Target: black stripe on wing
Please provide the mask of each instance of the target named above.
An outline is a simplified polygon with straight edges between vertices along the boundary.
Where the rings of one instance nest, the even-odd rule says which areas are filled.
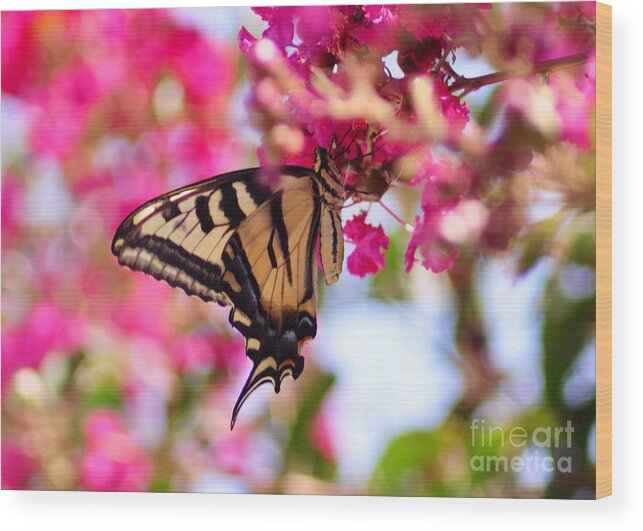
[[[111,250],[114,255],[118,256],[121,249],[131,231],[141,224],[133,222],[135,218],[148,210],[150,216],[160,213],[166,221],[170,221],[181,214],[180,204],[202,194],[206,194],[241,181],[246,184],[248,193],[256,205],[261,205],[275,193],[273,186],[275,171],[262,168],[251,168],[231,172],[199,181],[159,196],[145,203],[128,215],[118,228],[112,241]],[[296,166],[283,166],[280,171],[281,174],[296,177],[313,177],[312,169]],[[230,219],[239,221],[236,217],[228,212]]]
[[[262,204],[280,192],[273,187],[279,185],[279,181],[274,179],[274,173],[260,168],[254,168],[229,173],[190,185],[165,194],[150,201],[139,207],[124,220],[117,230],[112,243],[112,253],[118,257],[120,263],[134,270],[141,271],[204,300],[228,303],[227,299],[220,294],[222,269],[221,254],[227,240],[237,227]],[[287,166],[282,169],[284,175],[295,177],[310,176],[311,170],[299,167]]]

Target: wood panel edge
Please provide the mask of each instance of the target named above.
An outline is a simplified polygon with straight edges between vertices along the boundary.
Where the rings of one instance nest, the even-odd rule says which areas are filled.
[[[596,221],[596,406],[596,499],[612,495],[612,157],[612,6],[596,2]]]

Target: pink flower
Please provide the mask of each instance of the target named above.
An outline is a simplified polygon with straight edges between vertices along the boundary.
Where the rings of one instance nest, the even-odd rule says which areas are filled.
[[[401,26],[407,30],[419,41],[421,41],[428,37],[435,38],[441,38],[448,26],[450,21],[450,6],[410,5],[402,5],[398,6],[398,15]]]
[[[403,48],[398,55],[398,63],[401,69],[407,74],[422,73],[426,72],[435,65],[436,62],[440,57],[443,51],[443,44],[440,40],[431,37],[419,42],[415,46]],[[436,83],[442,83],[441,80],[435,79]]]
[[[105,437],[114,432],[122,431],[122,420],[116,413],[110,410],[96,410],[85,420],[84,433],[87,440],[91,445],[97,445]]]
[[[440,106],[444,117],[449,125],[449,130],[452,137],[457,137],[462,131],[468,122],[470,113],[468,105],[452,94],[444,82],[439,79],[435,79],[433,85],[436,97]]]
[[[404,5],[396,6],[400,24],[404,28],[420,42],[428,38],[442,39],[445,35],[453,39],[466,34],[470,38],[478,33],[477,23],[480,11],[491,9],[491,4],[485,3],[478,4],[428,5]]]
[[[454,246],[445,241],[442,235],[440,227],[445,211],[435,210],[426,213],[422,218],[416,216],[416,225],[405,255],[405,271],[409,273],[415,262],[416,250],[420,252],[422,266],[435,273],[439,273],[452,267],[459,254],[459,250]]]
[[[324,39],[330,39],[335,32],[341,31],[342,24],[343,20],[339,20],[342,16],[334,6],[307,6],[298,8],[296,14],[298,18],[297,27],[297,33],[303,42],[308,45],[317,44]]]
[[[349,272],[362,278],[369,274],[375,274],[381,269],[385,267],[385,255],[384,250],[388,249],[390,243],[381,225],[377,227],[367,224],[365,221],[367,214],[366,210],[361,213],[356,215],[352,219],[347,221],[344,227],[344,235],[347,240],[355,245],[355,248],[348,258],[347,263]]]
[[[456,164],[453,159],[445,158],[438,158],[429,154],[411,183],[413,185],[424,184],[421,201],[421,207],[425,212],[430,210],[451,207],[458,203],[467,193],[471,184],[471,172],[465,164]]]
[[[575,20],[580,17],[584,17],[590,22],[594,22],[596,17],[596,3],[593,1],[577,1],[573,2],[562,2],[558,3],[558,9],[562,17],[568,20]]]
[[[1,467],[2,489],[15,490],[23,490],[29,488],[29,481],[32,475],[36,471],[36,466],[32,459],[16,444],[11,442],[2,443],[1,450]]]
[[[84,340],[86,321],[85,317],[80,314],[64,311],[54,303],[45,301],[37,304],[30,312],[22,323],[3,327],[2,332],[2,392],[6,392],[6,386],[13,374],[22,367],[38,368],[44,357],[54,352],[71,352],[80,346]]]
[[[238,161],[240,149],[234,141],[225,137],[220,131],[211,130],[193,123],[183,123],[175,127],[167,130],[162,136],[162,154],[172,178],[178,179],[177,184],[186,184],[232,170]]]
[[[506,29],[501,41],[500,58],[504,64],[510,64],[515,60],[519,65],[526,60],[539,61],[551,60],[573,54],[586,51],[593,48],[595,44],[595,36],[593,31],[586,31],[591,27],[587,23],[588,19],[580,15],[582,11],[587,13],[587,7],[582,7],[583,2],[563,2],[558,4],[552,4],[551,9],[533,10],[527,10],[517,4],[509,5],[503,14],[505,19]],[[574,13],[572,21],[565,13]],[[561,13],[559,17],[557,11]]]
[[[34,36],[37,21],[42,17],[42,12],[32,11],[3,12],[2,19],[2,91],[16,96],[23,97],[32,93],[39,84],[39,73],[46,62],[46,55],[43,48]]]
[[[92,70],[84,63],[78,62],[59,69],[47,87],[34,101],[35,105],[31,138],[33,149],[40,153],[52,154],[64,158],[71,156],[75,151],[90,117],[91,108],[98,102],[101,95],[97,81]]]
[[[409,77],[394,79],[382,59],[393,50],[397,50],[400,67],[407,73],[427,73],[442,57],[445,44],[442,27],[455,26],[456,12],[443,7],[416,11],[408,6],[259,7],[256,11],[269,25],[259,42],[244,29],[239,33],[239,46],[248,58],[254,90],[249,101],[253,116],[257,116],[263,135],[263,144],[259,151],[261,164],[276,165],[285,162],[304,165],[311,158],[316,146],[330,147],[334,140],[345,139],[335,161],[342,172],[355,171],[355,163],[361,153],[370,153],[375,146],[375,156],[360,159],[360,171],[364,174],[374,165],[390,164],[423,141],[422,134],[404,136],[404,120],[411,127],[416,126],[413,99],[409,93]],[[457,97],[452,95],[443,75],[433,76],[435,87],[433,93],[448,126],[449,140],[457,141],[469,119],[469,107]],[[421,18],[424,33],[417,39],[400,22],[400,14],[406,9],[407,18]],[[373,117],[364,112],[362,102],[373,99]],[[389,139],[387,134],[375,135],[387,130],[394,131]],[[324,75],[325,82],[320,82],[319,75]],[[430,29],[436,23],[440,29]],[[463,11],[479,9],[468,7]]]
[[[268,28],[263,32],[263,37],[271,40],[281,47],[288,46],[292,44],[294,36],[293,11],[298,8],[284,7],[254,7],[253,11],[268,23]]]
[[[176,30],[172,36],[169,45],[171,63],[185,86],[188,103],[203,103],[217,94],[226,94],[232,87],[236,73],[235,62],[225,47],[216,49],[211,45],[196,31],[188,30]]]
[[[173,362],[177,370],[181,372],[188,371],[188,372],[203,369],[207,369],[211,368],[213,359],[213,353],[212,342],[205,337],[193,335],[177,340],[171,347],[170,354]]]
[[[336,457],[336,453],[335,442],[333,436],[332,426],[328,414],[322,409],[316,416],[311,425],[310,430],[310,437],[314,446],[322,455],[327,461],[335,461]]]
[[[351,37],[362,46],[366,46],[371,50],[377,54],[386,55],[399,46],[399,33],[400,29],[397,15],[395,11],[397,6],[356,6],[356,12],[353,17],[353,20],[361,18],[360,23],[351,27],[350,32]]]
[[[146,337],[166,344],[172,337],[171,319],[167,311],[166,301],[172,293],[171,289],[168,285],[149,279],[138,273],[135,278],[130,279],[134,284],[134,288],[127,299],[121,301],[112,308],[112,322],[119,327],[122,332],[132,337]]]
[[[188,106],[183,116],[200,125],[217,121],[214,110],[221,108],[222,100],[230,96],[236,77],[236,62],[225,46],[212,44],[196,31],[183,28],[174,22],[166,10],[132,10],[127,11],[109,11],[45,12],[26,15],[18,13],[3,16],[3,88],[27,100],[32,111],[30,138],[33,151],[50,154],[66,162],[74,155],[74,168],[78,168],[78,160],[85,161],[80,152],[93,148],[97,138],[95,133],[105,128],[113,132],[121,132],[130,138],[157,124],[152,114],[155,90],[161,79],[168,77],[178,78]],[[214,146],[219,136],[207,130],[200,133]]]
[[[106,410],[98,410],[91,413],[85,424],[85,436],[87,445],[81,461],[81,482],[85,489],[99,491],[141,491],[146,490],[151,473],[151,466],[147,457],[124,427],[121,418],[114,412]]]
[[[206,369],[236,368],[241,367],[245,359],[245,351],[244,342],[238,337],[223,337],[216,334],[197,334],[193,333],[176,341],[170,348],[171,357],[177,369],[181,372],[191,372]]]
[[[25,200],[26,192],[24,183],[18,180],[18,178],[10,174],[6,174],[2,176],[1,192],[1,219],[2,245],[3,249],[7,248],[11,245],[21,229],[23,214],[25,210]]]
[[[576,81],[568,75],[562,72],[556,73],[551,76],[550,84],[556,101],[555,105],[561,124],[560,140],[571,142],[584,149],[591,148],[594,143],[594,130],[596,87],[595,58],[587,63],[584,75]]]
[[[442,158],[437,158],[430,154],[411,183],[415,185],[423,182],[424,186],[421,201],[423,216],[416,218],[416,225],[405,255],[405,269],[408,273],[415,262],[416,250],[420,253],[422,266],[436,274],[452,267],[459,253],[458,249],[444,237],[442,226],[444,219],[458,205],[468,192],[472,178],[469,168],[462,164],[456,164],[452,159]]]
[[[251,47],[257,40],[246,28],[242,26],[241,30],[239,31],[238,38],[238,43],[240,51],[244,54],[248,53]]]
[[[226,435],[213,444],[212,451],[213,459],[218,469],[226,473],[234,475],[245,475],[250,471],[251,455],[250,441],[248,439],[248,433],[244,433],[241,428],[232,433]]]

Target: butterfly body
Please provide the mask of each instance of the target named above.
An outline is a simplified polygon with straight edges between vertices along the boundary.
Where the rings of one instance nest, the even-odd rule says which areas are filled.
[[[340,213],[345,200],[345,191],[337,168],[324,149],[318,148],[313,169],[287,165],[277,169],[255,168],[228,173],[172,191],[146,203],[130,214],[117,229],[111,248],[121,264],[164,281],[204,300],[231,306],[229,321],[246,339],[246,353],[254,365],[233,410],[232,426],[244,401],[261,384],[271,382],[278,393],[284,376],[289,375],[297,379],[303,370],[304,359],[300,354],[301,345],[316,336],[317,241],[319,237],[322,264],[327,284],[335,283],[341,273],[343,260],[343,238]]]

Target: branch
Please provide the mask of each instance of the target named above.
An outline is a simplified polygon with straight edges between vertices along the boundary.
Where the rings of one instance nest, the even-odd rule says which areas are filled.
[[[538,62],[537,61],[527,73],[518,73],[506,71],[501,71],[488,74],[473,78],[468,78],[457,76],[455,82],[448,88],[453,92],[459,90],[463,90],[463,95],[479,89],[487,85],[505,81],[511,79],[528,77],[535,74],[548,73],[557,70],[569,67],[583,64],[589,61],[591,51],[587,51],[556,59]]]

